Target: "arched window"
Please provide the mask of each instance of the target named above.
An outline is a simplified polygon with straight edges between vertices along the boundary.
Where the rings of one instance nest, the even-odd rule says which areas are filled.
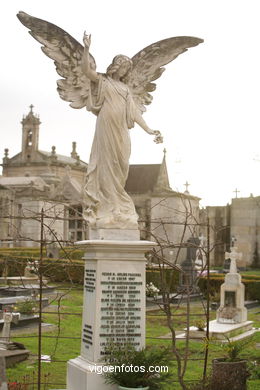
[[[32,130],[29,130],[27,134],[27,146],[32,146],[32,134],[33,136]]]

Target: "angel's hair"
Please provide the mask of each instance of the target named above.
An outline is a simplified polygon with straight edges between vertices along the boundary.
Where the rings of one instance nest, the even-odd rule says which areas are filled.
[[[128,62],[130,65],[130,71],[132,68],[133,64],[132,60],[128,57],[124,55],[118,55],[114,57],[112,62],[113,63],[108,66],[106,74],[111,77],[112,77],[113,74],[117,72],[117,71],[124,62]]]

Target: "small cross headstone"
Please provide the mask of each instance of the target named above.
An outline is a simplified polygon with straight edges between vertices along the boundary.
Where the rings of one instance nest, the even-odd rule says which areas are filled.
[[[187,241],[187,250],[186,259],[181,263],[182,273],[180,273],[180,278],[178,290],[180,291],[189,289],[190,290],[195,289],[196,287],[197,272],[196,272],[194,264],[196,257],[196,255],[200,242],[199,238],[195,237],[190,237]]]
[[[10,312],[4,312],[3,315],[4,324],[2,332],[2,343],[9,343],[10,341],[10,331],[11,323],[13,318],[13,314]]]
[[[203,249],[204,249],[205,245],[205,237],[202,235],[199,236],[199,242],[200,240],[199,246],[196,252],[195,267],[196,270],[200,271],[205,268],[206,262],[205,253]]]
[[[242,323],[247,321],[247,310],[244,303],[245,299],[245,287],[241,281],[241,275],[237,272],[237,268],[236,261],[242,258],[242,253],[238,253],[237,248],[235,246],[231,248],[231,252],[225,252],[225,258],[230,260],[230,268],[228,273],[226,274],[224,283],[221,286],[220,296],[220,306],[217,312],[217,323]]]

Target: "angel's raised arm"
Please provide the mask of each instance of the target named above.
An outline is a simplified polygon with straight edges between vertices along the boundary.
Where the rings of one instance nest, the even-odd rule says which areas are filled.
[[[98,81],[98,75],[95,69],[91,68],[91,63],[89,55],[89,49],[91,42],[91,35],[87,35],[85,31],[84,34],[83,39],[84,47],[84,51],[82,57],[82,61],[81,65],[82,71],[85,75],[87,77],[92,81],[94,82]]]

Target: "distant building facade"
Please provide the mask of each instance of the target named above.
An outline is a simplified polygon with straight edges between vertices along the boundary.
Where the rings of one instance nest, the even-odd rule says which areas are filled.
[[[225,253],[230,251],[231,246],[236,246],[242,255],[241,259],[236,262],[240,268],[252,267],[260,267],[259,251],[260,245],[260,197],[251,196],[246,198],[236,198],[232,199],[231,204],[224,206],[218,206],[208,207],[200,211],[200,220],[206,224],[206,217],[209,217],[209,227],[210,245],[212,248],[210,255],[210,263],[213,265],[223,267],[225,258]],[[207,233],[204,227],[204,235]]]

